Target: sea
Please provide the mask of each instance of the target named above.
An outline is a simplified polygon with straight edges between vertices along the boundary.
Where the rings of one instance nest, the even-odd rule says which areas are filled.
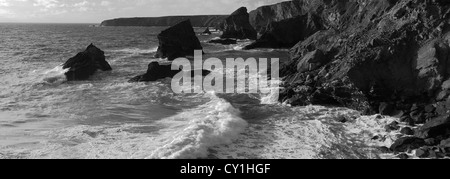
[[[97,27],[91,24],[0,24],[0,159],[369,159],[390,158],[377,148],[384,146],[389,147],[398,137],[398,133],[386,131],[384,126],[398,119],[379,116],[362,116],[360,112],[345,108],[326,106],[306,106],[294,107],[280,103],[276,97],[271,94],[222,94],[212,91],[196,94],[177,94],[172,91],[170,79],[144,83],[127,83],[130,78],[145,73],[150,62],[166,62],[166,59],[153,58],[158,46],[157,34],[168,27]],[[111,65],[114,71],[108,72],[98,71],[90,80],[71,82],[66,81],[61,64],[85,49],[91,42],[105,52],[106,59]],[[276,49],[241,50],[251,40],[243,40],[235,45],[208,44],[207,41],[219,37],[220,33],[216,32],[209,36],[198,35],[204,49],[204,58],[213,57],[223,60],[227,58],[279,58],[281,63],[289,59],[289,51]],[[345,124],[335,120],[344,117],[348,120]],[[215,71],[226,73],[232,69],[215,69]],[[199,35],[204,28],[194,28]],[[378,135],[377,140],[371,140]]]

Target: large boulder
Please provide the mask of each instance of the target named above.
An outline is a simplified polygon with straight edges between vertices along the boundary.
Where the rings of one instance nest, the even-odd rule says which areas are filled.
[[[255,40],[257,39],[257,33],[255,29],[250,25],[249,19],[249,15],[246,7],[241,7],[230,15],[224,22],[221,26],[223,27],[223,33],[221,37],[222,38],[248,39]]]
[[[151,82],[167,78],[172,78],[179,73],[183,71],[182,69],[172,70],[172,65],[170,64],[161,64],[157,62],[153,62],[148,65],[148,69],[146,74],[140,75],[133,78],[128,81],[131,82]],[[203,70],[201,75],[205,76],[211,73],[210,71],[204,70]],[[191,71],[191,75],[195,75],[194,71]]]
[[[435,137],[450,135],[450,116],[440,116],[426,123],[417,131],[416,136],[424,139],[431,138],[437,138]]]
[[[159,46],[154,58],[168,58],[169,61],[172,61],[180,57],[193,56],[195,50],[202,50],[203,48],[192,27],[190,20],[186,20],[161,32],[158,36],[159,42]]]
[[[419,148],[425,146],[425,142],[423,139],[414,137],[403,137],[405,138],[401,138],[394,143],[390,148],[392,151],[397,152],[406,152],[409,150],[414,150]]]
[[[90,44],[85,51],[79,53],[75,56],[71,58],[65,63],[63,65],[63,69],[69,69],[65,74],[68,81],[72,81],[85,80],[89,79],[97,70],[107,71],[111,71],[112,69],[108,62],[105,59],[104,52],[92,44]]]
[[[245,47],[245,49],[264,48],[291,48],[300,41],[301,41],[312,35],[323,28],[320,22],[320,17],[311,14],[307,14],[280,21],[276,21],[269,23],[264,34],[255,42]]]

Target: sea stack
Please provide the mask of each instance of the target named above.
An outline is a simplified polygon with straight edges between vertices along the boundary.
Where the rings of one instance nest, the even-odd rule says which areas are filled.
[[[257,33],[255,29],[250,25],[249,15],[246,7],[241,7],[230,15],[221,26],[223,27],[223,34],[220,38],[228,38],[243,39],[247,39],[256,40],[257,38]]]
[[[128,81],[131,83],[136,82],[152,82],[163,79],[168,78],[172,78],[179,73],[182,72],[182,69],[172,70],[172,64],[161,64],[158,62],[153,62],[148,65],[148,69],[146,74],[140,75],[135,77]],[[211,73],[210,71],[204,70],[203,70],[201,75],[205,76]],[[192,75],[195,75],[194,71],[191,71]]]
[[[107,71],[111,71],[112,69],[111,67],[105,59],[104,52],[92,44],[90,44],[84,52],[80,52],[74,57],[70,58],[67,62],[63,64],[63,69],[70,69],[65,74],[68,81],[87,80],[91,76],[98,70]]]
[[[155,56],[155,58],[168,58],[169,61],[172,61],[180,57],[193,56],[195,50],[201,50],[203,49],[200,42],[195,33],[191,24],[190,20],[186,20],[181,22],[176,25],[169,28],[161,32],[158,36],[159,42],[159,46]]]

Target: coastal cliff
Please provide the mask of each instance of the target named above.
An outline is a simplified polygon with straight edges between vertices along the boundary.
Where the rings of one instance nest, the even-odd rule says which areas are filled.
[[[295,105],[303,105],[314,104],[322,105],[343,106],[359,110],[367,114],[378,114],[402,117],[399,122],[404,122],[411,127],[424,124],[424,126],[416,129],[413,137],[400,138],[389,150],[396,153],[419,149],[422,157],[440,158],[450,151],[445,140],[450,137],[450,15],[450,1],[442,0],[362,0],[358,1],[324,0],[297,0],[301,5],[300,9],[308,9],[311,15],[318,17],[323,29],[299,42],[290,50],[291,60],[283,65],[280,71],[281,75],[284,79],[284,89],[281,93],[280,101]],[[390,131],[393,126],[386,126]]]
[[[308,13],[308,9],[307,9],[304,1],[298,0],[294,0],[292,1],[288,1],[270,5],[260,7],[250,12],[250,22],[253,27],[260,33],[262,33],[266,30],[266,26],[271,22],[284,20],[286,19],[293,18],[300,15],[304,15]]]
[[[147,17],[125,18],[120,18],[116,19],[106,20],[101,23],[101,26],[172,26],[178,23],[189,19],[194,27],[215,27],[222,22],[229,16],[225,15],[200,15],[198,16],[177,16],[155,17]]]

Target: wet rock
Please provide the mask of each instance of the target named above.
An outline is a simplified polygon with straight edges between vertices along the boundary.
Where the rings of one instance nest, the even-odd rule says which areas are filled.
[[[168,58],[169,61],[172,61],[180,57],[193,56],[195,50],[202,50],[203,48],[192,27],[190,20],[186,20],[175,25],[163,31],[158,35],[159,45],[158,49],[155,55],[155,58]]]
[[[340,116],[336,118],[336,121],[341,123],[345,123],[349,121],[348,120],[345,116]]]
[[[431,120],[421,127],[416,134],[417,137],[424,138],[436,138],[436,137],[448,134],[448,132],[450,128],[450,116],[446,115],[448,116],[441,116]]]
[[[416,152],[416,156],[420,158],[428,158],[430,156],[430,152],[429,150],[425,148],[420,148],[422,149],[417,149]]]
[[[398,139],[393,145],[392,145],[390,149],[395,152],[406,152],[409,150],[414,150],[419,148],[425,145],[425,143],[423,139],[414,137],[406,137]]]
[[[389,153],[392,151],[387,147],[380,147],[378,148],[381,153]]]
[[[399,123],[394,121],[395,122],[393,122],[390,124],[386,126],[385,127],[386,131],[388,132],[392,131],[396,131],[400,129]]]
[[[440,147],[444,148],[445,149],[450,149],[450,139],[445,140],[441,141]]]
[[[409,159],[410,158],[409,155],[408,155],[404,153],[397,155],[397,158],[402,159]]]
[[[255,40],[257,39],[257,33],[255,29],[250,25],[249,16],[248,12],[246,7],[241,7],[230,15],[225,21],[223,24],[223,33],[221,37],[222,38],[248,39]]]
[[[216,39],[208,41],[208,43],[215,43],[225,45],[237,44],[237,40],[233,39],[232,39],[226,38],[228,39]]]
[[[172,70],[172,66],[171,64],[163,65],[165,64],[160,64],[157,62],[153,62],[148,65],[148,69],[146,74],[135,77],[128,81],[131,82],[151,82],[167,78],[172,78],[183,70],[180,69],[176,70]],[[205,76],[211,73],[210,71],[204,70],[203,70],[201,75]],[[192,76],[195,74],[194,71],[191,71]]]
[[[401,134],[406,135],[414,135],[415,133],[411,128],[407,127],[403,128],[400,132]]]
[[[439,143],[435,140],[437,139],[431,138],[427,138],[429,139],[425,139],[425,144],[428,146],[434,146],[438,144]]]
[[[104,52],[92,44],[90,44],[84,52],[80,52],[74,57],[70,58],[67,62],[63,64],[63,69],[70,69],[65,74],[68,81],[72,81],[85,80],[89,79],[97,70],[107,71],[111,71],[112,69],[108,62],[105,59]]]

